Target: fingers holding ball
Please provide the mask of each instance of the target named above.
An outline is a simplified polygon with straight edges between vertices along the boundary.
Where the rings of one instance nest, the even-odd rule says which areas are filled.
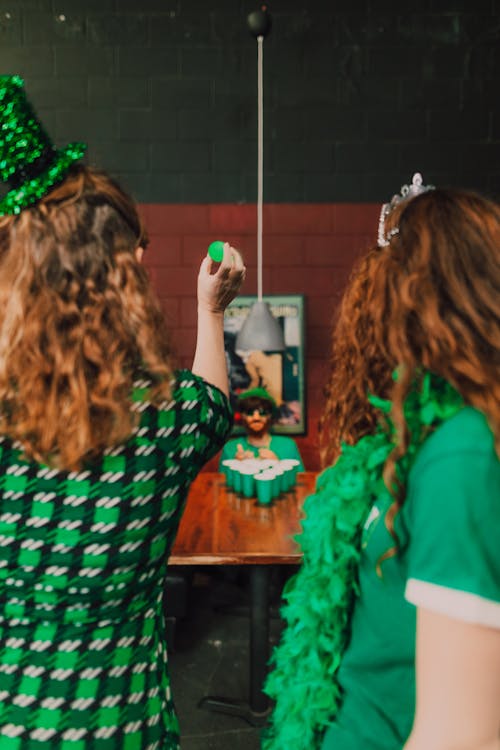
[[[238,250],[237,250],[228,243],[220,240],[216,240],[211,243],[208,248],[208,255],[214,263],[220,263],[224,271],[236,271],[238,275],[245,274],[246,269],[245,268],[242,257]]]

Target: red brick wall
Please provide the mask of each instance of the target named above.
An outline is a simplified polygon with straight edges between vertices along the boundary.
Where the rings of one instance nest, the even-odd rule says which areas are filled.
[[[306,352],[307,434],[296,438],[307,469],[319,469],[316,428],[322,405],[322,390],[327,371],[331,320],[354,261],[375,238],[380,207],[374,204],[344,204],[271,204],[264,207],[263,226],[264,294],[287,294],[300,293],[305,295]],[[171,330],[179,365],[190,368],[194,352],[196,323],[196,281],[197,271],[209,243],[215,239],[227,240],[242,251],[248,269],[242,294],[256,294],[256,205],[214,204],[142,204],[141,209],[151,236],[151,244],[144,258],[154,286],[159,296]],[[216,468],[216,459],[207,464],[207,470]]]

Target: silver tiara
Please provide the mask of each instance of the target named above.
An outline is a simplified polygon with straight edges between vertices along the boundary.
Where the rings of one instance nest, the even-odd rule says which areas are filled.
[[[413,176],[411,184],[402,186],[400,193],[393,196],[390,202],[383,204],[381,209],[378,228],[378,239],[377,243],[379,247],[385,247],[389,245],[392,237],[399,233],[399,227],[391,228],[386,234],[385,229],[385,222],[387,217],[397,205],[427,191],[434,189],[434,185],[423,185],[423,179],[421,174],[417,172]]]

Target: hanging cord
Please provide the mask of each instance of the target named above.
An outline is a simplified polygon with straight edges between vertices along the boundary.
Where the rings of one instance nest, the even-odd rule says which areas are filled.
[[[257,36],[258,50],[258,151],[257,180],[258,184],[257,195],[257,283],[258,301],[262,301],[262,276],[263,260],[262,256],[263,210],[263,46],[264,36]]]

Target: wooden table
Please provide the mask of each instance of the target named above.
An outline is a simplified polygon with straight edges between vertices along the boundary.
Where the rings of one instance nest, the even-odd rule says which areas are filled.
[[[204,698],[200,705],[208,709],[240,716],[255,726],[265,724],[270,702],[261,690],[266,676],[269,656],[269,570],[271,565],[287,565],[300,563],[301,554],[293,537],[299,532],[303,501],[314,489],[317,473],[307,472],[298,474],[297,483],[293,489],[276,499],[268,506],[259,506],[254,498],[245,498],[228,489],[223,474],[205,472],[198,475],[191,487],[186,507],[168,565],[249,565],[251,591],[250,614],[250,694],[248,702],[214,697]]]

